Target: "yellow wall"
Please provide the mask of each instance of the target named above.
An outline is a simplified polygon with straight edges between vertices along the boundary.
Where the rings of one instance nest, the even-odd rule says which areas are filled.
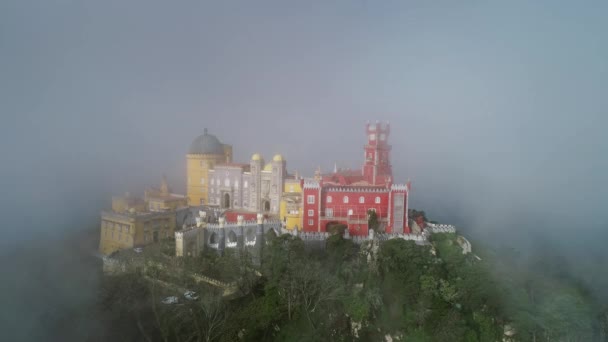
[[[158,240],[168,237],[173,237],[176,225],[175,212],[139,214],[122,214],[118,213],[104,212],[101,218],[101,228],[100,245],[99,249],[102,254],[108,255],[115,251],[122,249],[129,249],[138,246],[142,246],[153,243],[154,231],[158,231]]]
[[[187,198],[181,199],[167,199],[151,197],[148,200],[149,210],[175,210],[178,208],[187,206]]]
[[[116,196],[112,197],[112,210],[116,212],[123,212],[133,208],[137,211],[146,211],[145,202],[140,200],[136,198],[131,197],[128,195],[124,196]]]
[[[107,255],[117,250],[132,248],[134,242],[136,229],[135,228],[135,221],[126,216],[121,218],[116,215],[108,215],[104,213],[102,215],[101,226],[100,247],[99,249],[101,253]],[[116,226],[120,224],[120,228]]]
[[[300,231],[302,228],[302,218],[301,197],[302,191],[299,180],[286,180],[284,186],[284,190],[280,206],[279,218],[286,221],[286,228],[290,230],[297,226],[298,226]],[[288,214],[288,198],[295,199],[299,201],[298,209],[298,214]]]
[[[209,204],[208,193],[208,186],[209,182],[208,175],[208,171],[213,168],[216,163],[225,163],[228,157],[231,162],[232,148],[224,147],[225,155],[216,155],[206,154],[202,155],[196,154],[187,154],[187,190],[188,204],[192,206],[197,206],[201,204],[201,199],[203,199],[205,204]],[[205,179],[203,184],[200,179]],[[230,156],[225,154],[230,152]]]

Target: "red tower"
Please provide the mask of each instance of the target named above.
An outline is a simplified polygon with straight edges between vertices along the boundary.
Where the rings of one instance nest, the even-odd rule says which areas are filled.
[[[388,139],[390,132],[390,127],[389,123],[381,123],[377,122],[373,124],[368,123],[366,126],[367,142],[365,146],[365,160],[362,171],[365,180],[371,184],[376,185],[382,185],[391,182],[392,178],[392,167],[390,163],[390,153],[391,147],[388,143]]]

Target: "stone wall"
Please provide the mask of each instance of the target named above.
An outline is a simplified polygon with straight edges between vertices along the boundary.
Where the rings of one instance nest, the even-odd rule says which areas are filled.
[[[207,223],[203,220],[197,220],[198,226],[186,228],[175,233],[176,243],[176,256],[194,256],[198,255],[207,248],[215,250],[221,254],[227,249],[245,250],[253,255],[255,260],[260,261],[263,248],[267,243],[264,237],[270,232],[277,236],[288,234],[296,236],[302,240],[307,248],[322,249],[326,248],[326,240],[332,235],[327,232],[301,232],[296,229],[288,230],[284,228],[281,221],[265,219],[262,214],[258,214],[256,221],[244,221],[240,215],[235,223],[226,223],[224,219],[220,218],[219,223]],[[359,244],[372,240],[383,242],[393,239],[400,239],[413,241],[420,245],[428,244],[429,236],[435,233],[456,233],[455,227],[451,225],[428,223],[427,227],[421,234],[393,233],[375,233],[372,229],[367,236],[351,236],[346,229],[343,237]],[[460,236],[458,242],[463,248],[463,253],[468,253],[472,250],[470,243]]]

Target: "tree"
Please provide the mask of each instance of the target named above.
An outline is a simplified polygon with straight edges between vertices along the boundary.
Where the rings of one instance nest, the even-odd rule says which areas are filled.
[[[377,214],[375,210],[368,210],[367,215],[368,213],[368,225],[369,229],[373,229],[374,231],[378,231],[379,226],[379,222]]]

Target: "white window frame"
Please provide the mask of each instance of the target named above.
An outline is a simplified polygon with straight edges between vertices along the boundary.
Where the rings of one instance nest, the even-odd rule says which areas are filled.
[[[310,217],[314,217],[314,210],[310,209],[308,211],[308,216]]]
[[[364,196],[360,196],[359,200],[359,204],[360,202],[361,204],[365,203],[365,198]]]
[[[353,209],[349,209],[348,212],[348,216],[354,215],[353,214]]]
[[[326,202],[328,203],[332,203],[332,196],[327,196]]]
[[[348,196],[344,196],[343,199],[343,203],[345,203],[345,204],[349,203],[349,199]]]
[[[381,202],[381,200],[380,196],[377,196],[375,199],[375,203],[378,204],[382,203]]]
[[[308,225],[314,225],[314,220],[313,219],[309,219],[308,221]]]
[[[315,202],[315,196],[313,195],[307,195],[307,203],[310,204],[314,204]]]
[[[325,216],[328,217],[333,217],[333,208],[326,208]]]

